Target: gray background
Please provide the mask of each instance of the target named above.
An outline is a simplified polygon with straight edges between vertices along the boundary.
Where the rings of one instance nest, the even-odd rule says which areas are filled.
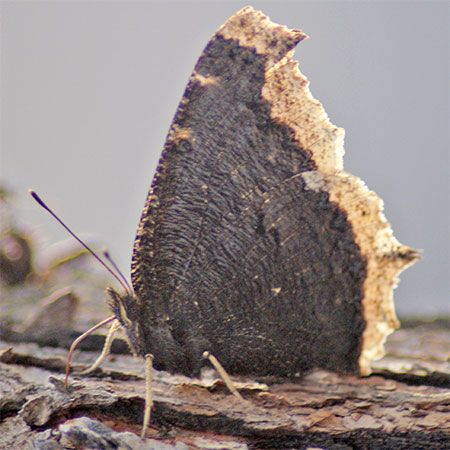
[[[65,233],[25,194],[28,187],[35,188],[73,229],[107,244],[127,275],[132,244],[140,213],[166,133],[192,68],[211,34],[233,13],[249,2],[179,2],[159,1],[137,2],[5,2],[1,2],[1,180],[16,190],[22,222],[48,237],[46,244],[65,238]],[[253,6],[264,11],[275,21],[305,31],[311,38],[299,45],[296,54],[301,70],[311,81],[312,94],[323,103],[333,123],[346,129],[346,169],[359,176],[384,199],[386,213],[400,242],[425,250],[423,260],[405,272],[395,296],[400,314],[428,314],[448,312],[449,278],[449,67],[449,7],[447,2],[312,2],[254,1]]]

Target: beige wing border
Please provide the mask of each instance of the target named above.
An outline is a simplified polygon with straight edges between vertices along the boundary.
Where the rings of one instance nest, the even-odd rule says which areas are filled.
[[[384,216],[382,200],[358,178],[343,171],[344,139],[344,130],[332,125],[321,103],[312,96],[307,78],[300,72],[297,61],[293,60],[293,49],[298,42],[307,37],[303,32],[273,23],[261,12],[247,7],[234,14],[216,33],[224,38],[237,40],[241,46],[251,48],[266,57],[265,83],[262,94],[271,106],[271,114],[273,119],[290,127],[299,146],[309,152],[317,167],[317,171],[307,172],[302,175],[308,189],[326,191],[334,202],[346,213],[363,256],[367,262],[367,274],[363,289],[363,315],[366,323],[359,360],[359,370],[362,375],[370,374],[370,362],[384,356],[384,344],[388,335],[399,326],[393,302],[393,290],[398,284],[399,274],[419,258],[418,252],[399,243],[394,236],[390,225]]]

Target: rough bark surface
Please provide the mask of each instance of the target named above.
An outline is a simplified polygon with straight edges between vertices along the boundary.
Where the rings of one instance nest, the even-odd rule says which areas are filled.
[[[142,362],[126,354],[117,354],[91,377],[72,377],[69,388],[65,389],[62,381],[66,354],[62,348],[41,347],[31,342],[18,343],[20,335],[14,334],[15,343],[0,342],[0,448],[29,449],[132,449],[167,448],[186,449],[305,448],[314,447],[330,449],[369,448],[425,448],[441,449],[450,447],[450,394],[449,389],[450,371],[445,359],[450,338],[444,326],[422,325],[396,332],[388,343],[388,355],[376,364],[374,376],[364,378],[317,371],[300,380],[289,380],[234,378],[246,401],[241,403],[225,389],[209,372],[200,380],[154,371],[154,385],[155,403],[147,439],[142,441],[138,436],[142,419],[144,387]],[[96,355],[84,350],[76,354],[77,363],[90,364]],[[92,346],[103,341],[98,335]]]

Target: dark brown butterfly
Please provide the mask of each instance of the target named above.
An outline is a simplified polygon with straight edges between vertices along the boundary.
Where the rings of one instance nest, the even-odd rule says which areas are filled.
[[[211,38],[196,65],[174,119],[144,208],[135,243],[131,271],[133,291],[119,293],[110,289],[110,305],[115,317],[125,330],[133,353],[142,356],[152,354],[155,369],[197,376],[206,360],[202,356],[205,351],[215,356],[229,374],[295,376],[315,367],[354,373],[368,373],[370,361],[382,354],[385,337],[398,326],[391,297],[398,273],[418,259],[415,251],[398,243],[382,212],[382,201],[359,179],[343,171],[343,130],[331,125],[321,104],[311,96],[307,81],[292,58],[293,48],[307,35],[273,23],[261,13],[247,7],[233,15]]]
[[[369,360],[380,353],[381,342],[387,333],[397,326],[392,300],[392,289],[396,282],[397,273],[417,258],[416,252],[399,244],[392,236],[389,225],[383,217],[381,200],[358,179],[342,171],[343,131],[331,125],[321,105],[310,95],[307,81],[299,72],[290,52],[305,37],[304,33],[273,24],[260,12],[247,7],[230,18],[210,40],[196,65],[172,124],[144,209],[135,242],[131,274],[135,295],[122,295],[110,290],[112,309],[125,329],[136,355],[154,354],[154,368],[196,376],[203,364],[201,354],[209,350],[231,374],[292,375],[314,367],[350,372],[367,371]]]

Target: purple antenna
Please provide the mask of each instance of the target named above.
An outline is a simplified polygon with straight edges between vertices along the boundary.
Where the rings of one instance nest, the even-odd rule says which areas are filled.
[[[133,292],[133,290],[128,281],[115,262],[112,258],[108,250],[104,250],[103,255],[106,259],[113,267],[117,273],[121,278],[126,285],[127,287],[129,292]]]
[[[51,216],[61,224],[71,236],[75,238],[96,260],[117,280],[124,290],[131,293],[132,292],[127,282],[125,284],[122,280],[97,254],[75,234],[55,213],[50,209],[38,195],[37,193],[30,189],[29,192],[35,201],[43,208],[49,212]]]

